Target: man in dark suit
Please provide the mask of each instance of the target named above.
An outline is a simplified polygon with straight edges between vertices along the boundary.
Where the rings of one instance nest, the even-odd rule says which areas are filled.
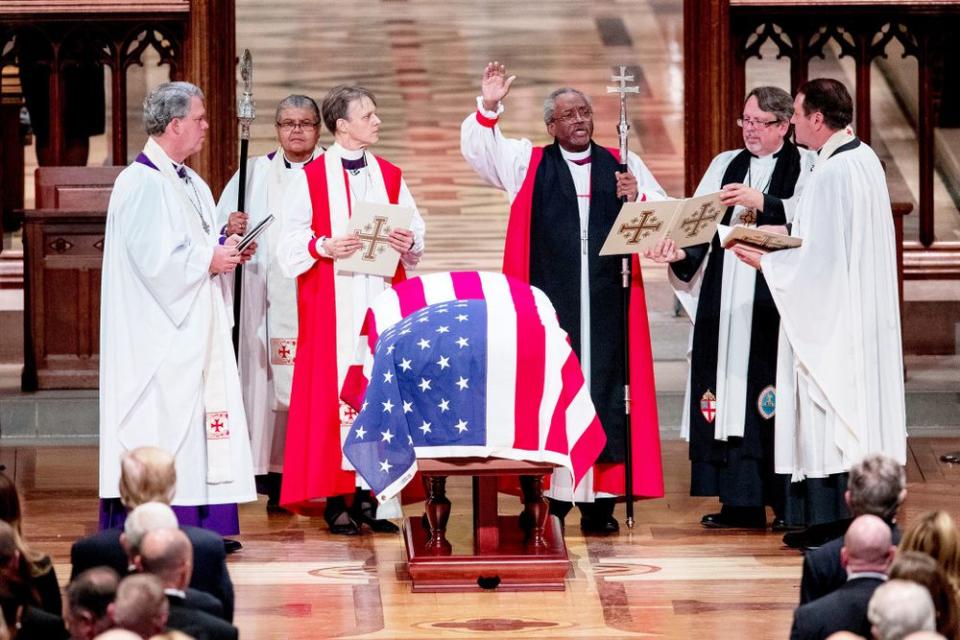
[[[187,600],[185,590],[192,574],[192,547],[186,535],[178,529],[159,529],[147,533],[140,546],[140,557],[143,570],[159,578],[163,586],[169,605],[168,628],[181,631],[199,640],[235,640],[238,636],[238,629],[223,620],[191,606]]]
[[[849,509],[854,517],[870,514],[881,518],[890,526],[893,544],[899,544],[900,532],[895,522],[898,509],[907,495],[905,469],[894,460],[881,454],[872,454],[851,468],[845,498]],[[847,581],[847,574],[840,561],[840,554],[845,538],[841,535],[820,547],[807,551],[804,558],[800,602],[801,606],[840,588]]]
[[[796,609],[790,639],[795,640],[823,640],[837,631],[849,631],[864,637],[871,637],[871,625],[867,617],[868,604],[873,593],[886,579],[886,573],[893,559],[896,549],[891,543],[890,527],[880,517],[865,514],[855,519],[847,531],[841,554],[841,562],[849,575],[843,586],[829,594]]]
[[[141,447],[126,453],[121,466],[120,495],[124,506],[131,511],[141,504],[157,501],[169,504],[175,490],[176,476],[173,456],[161,449],[153,447]],[[191,577],[190,588],[210,594],[222,603],[223,618],[228,621],[233,620],[234,598],[233,585],[225,563],[225,551],[222,537],[210,530],[189,526],[180,527],[191,541],[194,554],[194,573]],[[103,530],[75,542],[71,549],[72,579],[83,570],[96,566],[110,566],[122,577],[130,573],[131,559],[121,543],[121,529],[112,528]]]
[[[117,573],[107,567],[96,567],[82,572],[71,581],[66,590],[67,600],[65,611],[67,628],[73,640],[90,640],[113,626],[108,610],[115,597],[119,580]]]

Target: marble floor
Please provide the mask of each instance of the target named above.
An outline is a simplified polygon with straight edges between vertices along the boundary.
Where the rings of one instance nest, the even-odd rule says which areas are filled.
[[[716,507],[713,499],[689,497],[685,442],[664,442],[665,498],[637,503],[635,528],[611,537],[585,537],[578,531],[576,511],[569,516],[566,538],[571,564],[563,592],[515,593],[493,591],[461,594],[411,593],[400,535],[365,534],[354,538],[330,536],[320,519],[266,513],[264,501],[241,506],[242,551],[228,557],[228,566],[236,587],[236,622],[243,638],[271,639],[356,638],[699,638],[775,640],[787,637],[799,593],[802,555],[782,546],[779,533],[706,530],[698,525],[700,515]],[[15,479],[24,501],[25,536],[34,547],[52,555],[62,585],[70,573],[69,550],[73,540],[97,528],[97,448],[4,448],[0,453],[0,462]],[[947,508],[955,518],[960,516],[955,496],[960,484],[960,468],[939,462],[940,453],[958,448],[958,439],[911,438],[908,465],[909,496],[900,515],[904,524],[928,509]],[[449,494],[454,506],[449,535],[455,549],[470,544],[469,487],[462,477],[449,479]],[[503,496],[499,512],[507,514],[518,512],[517,498]],[[420,515],[421,504],[407,506],[407,515]],[[623,523],[623,505],[616,513]]]

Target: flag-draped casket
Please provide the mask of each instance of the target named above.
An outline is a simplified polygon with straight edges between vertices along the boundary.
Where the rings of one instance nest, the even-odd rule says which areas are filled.
[[[370,307],[365,320],[354,366],[348,373],[341,397],[360,411],[344,441],[344,454],[383,502],[396,494],[415,476],[417,457],[491,457],[553,463],[569,470],[576,482],[590,469],[606,442],[577,359],[546,295],[522,281],[498,273],[462,272],[432,274],[408,280],[381,294]]]

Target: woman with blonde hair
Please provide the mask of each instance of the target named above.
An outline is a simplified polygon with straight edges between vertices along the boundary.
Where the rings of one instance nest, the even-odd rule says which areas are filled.
[[[19,563],[18,572],[25,585],[36,594],[40,609],[60,617],[62,610],[62,598],[52,561],[50,557],[31,548],[23,536],[21,524],[21,507],[18,492],[12,480],[5,474],[0,471],[0,519],[10,525],[19,555]]]
[[[960,533],[952,517],[947,512],[940,510],[925,513],[912,522],[909,528],[905,531],[898,548],[899,552],[918,551],[925,553],[935,560],[956,593],[960,590]]]

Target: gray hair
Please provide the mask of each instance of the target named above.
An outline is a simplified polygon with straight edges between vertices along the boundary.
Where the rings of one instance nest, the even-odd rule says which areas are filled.
[[[916,583],[904,580],[893,579],[880,586],[874,592],[868,604],[868,620],[874,626],[877,640],[901,640],[914,631],[935,631],[935,611],[932,599],[926,588]]]
[[[321,122],[321,117],[319,108],[316,102],[311,98],[305,95],[293,94],[281,100],[276,109],[275,120],[279,122],[283,111],[287,109],[305,109],[309,110],[314,114],[314,118],[317,123]]]
[[[157,576],[149,574],[134,574],[124,578],[117,588],[114,604],[114,621],[120,628],[138,632],[137,638],[148,637],[155,632],[162,630],[169,610],[169,604],[161,581]]]
[[[904,467],[892,458],[879,453],[869,455],[850,469],[847,488],[850,492],[850,505],[854,516],[869,514],[875,515],[889,521],[894,518],[900,503],[902,494],[906,486],[906,475]]]
[[[794,114],[794,101],[792,96],[786,91],[778,87],[770,86],[761,86],[755,88],[749,92],[744,102],[746,103],[751,97],[756,97],[760,109],[765,112],[773,114],[779,122],[789,122]]]
[[[190,109],[191,98],[196,97],[204,101],[204,94],[196,85],[182,81],[163,83],[149,93],[143,104],[143,115],[145,130],[148,135],[159,135],[164,133],[168,125],[173,119],[186,117]]]
[[[175,514],[169,505],[157,502],[149,502],[140,505],[130,512],[124,524],[124,531],[127,541],[135,551],[139,551],[143,539],[148,532],[160,529],[176,529],[179,525]]]
[[[552,91],[546,98],[543,104],[543,113],[544,123],[548,124],[554,119],[554,115],[556,108],[556,100],[560,95],[569,94],[574,94],[580,96],[592,109],[592,102],[589,97],[582,92],[576,89],[568,87],[564,87]]]

